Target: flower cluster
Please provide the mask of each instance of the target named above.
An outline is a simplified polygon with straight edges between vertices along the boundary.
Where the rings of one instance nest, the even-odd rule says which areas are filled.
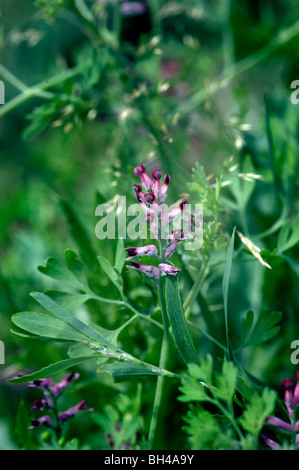
[[[296,384],[294,388],[294,382],[291,378],[287,378],[282,381],[282,386],[285,392],[284,401],[286,407],[290,422],[288,422],[274,416],[269,416],[266,420],[265,424],[272,426],[275,428],[295,434],[296,445],[299,445],[299,420],[296,421],[296,409],[299,403],[299,372],[295,373]],[[263,434],[260,438],[261,441],[273,449],[281,449],[281,445],[274,441],[267,436]]]
[[[131,260],[131,264],[126,267],[142,272],[147,275],[156,280],[162,275],[175,275],[181,270],[167,263],[167,262],[174,253],[179,242],[186,239],[183,230],[179,228],[174,229],[169,233],[169,228],[173,223],[183,212],[187,204],[187,200],[183,199],[179,205],[168,212],[164,212],[164,208],[163,203],[167,196],[167,192],[170,181],[170,177],[167,173],[161,185],[161,170],[156,170],[152,172],[152,179],[147,173],[143,164],[134,168],[134,174],[140,178],[142,187],[137,184],[133,185],[137,199],[145,213],[145,219],[156,240],[160,242],[160,253],[155,245],[148,245],[141,247],[132,247],[126,249],[128,256],[126,260]],[[157,258],[160,262],[158,267],[142,264],[131,259],[139,256],[149,256]],[[168,233],[166,237],[163,236],[166,231]]]
[[[40,410],[38,411],[48,410],[50,414],[47,414],[33,420],[29,429],[33,429],[40,426],[45,426],[50,428],[54,428],[60,425],[60,424],[82,412],[90,412],[94,411],[92,408],[86,409],[86,403],[83,399],[76,405],[61,413],[58,413],[56,403],[57,399],[71,382],[78,379],[80,375],[70,372],[65,378],[54,385],[52,378],[39,379],[28,383],[28,388],[38,388],[42,390],[45,398],[40,398],[35,401],[32,407],[32,410]]]

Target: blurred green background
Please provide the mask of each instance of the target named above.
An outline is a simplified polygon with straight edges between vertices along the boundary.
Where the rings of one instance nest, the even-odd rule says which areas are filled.
[[[28,292],[49,290],[56,287],[55,281],[41,274],[37,269],[49,255],[62,259],[66,248],[77,249],[59,200],[68,201],[89,232],[90,239],[98,253],[113,261],[115,242],[97,240],[94,233],[96,221],[94,214],[97,203],[112,200],[116,194],[125,195],[133,202],[132,184],[137,182],[131,169],[143,162],[152,170],[158,168],[171,174],[172,182],[169,192],[172,202],[187,193],[186,183],[191,181],[191,171],[197,161],[204,166],[207,175],[214,173],[232,154],[241,167],[245,157],[249,155],[255,171],[263,176],[265,182],[257,182],[245,214],[248,233],[254,236],[268,229],[282,216],[292,222],[298,211],[298,174],[299,106],[290,103],[291,82],[299,78],[298,48],[299,44],[299,3],[295,0],[214,0],[158,1],[138,2],[142,11],[122,10],[117,3],[85,1],[97,22],[97,32],[89,27],[79,6],[82,2],[58,1],[1,0],[0,55],[0,79],[4,82],[6,104],[0,107],[1,164],[0,271],[0,339],[5,343],[6,355],[5,365],[0,365],[0,449],[17,448],[23,445],[20,428],[20,401],[24,398],[28,410],[34,393],[23,387],[9,384],[6,379],[19,373],[33,371],[65,356],[62,346],[21,339],[11,333],[11,314],[36,308]],[[299,337],[298,318],[298,245],[285,258],[273,257],[272,270],[266,270],[256,262],[234,266],[230,296],[230,318],[237,342],[240,317],[250,308],[257,312],[264,308],[281,311],[283,315],[282,327],[277,339],[245,352],[243,359],[251,373],[270,386],[278,387],[281,380],[295,369],[290,360],[290,342]],[[99,378],[90,365],[80,370],[83,380],[70,391],[71,402],[84,397],[99,413],[106,404],[113,404],[120,392],[137,397],[136,383],[116,385]],[[33,97],[1,115],[5,106],[22,91],[19,81],[29,87],[76,67],[81,67],[79,74],[58,83],[48,90],[52,97]],[[70,434],[95,448],[107,447],[103,431],[85,415],[79,423],[73,422]],[[202,288],[217,322],[222,323],[221,277],[224,269],[216,266]],[[117,310],[92,304],[80,307],[79,316],[89,314],[103,326],[112,328],[120,319]],[[161,427],[160,448],[177,448],[183,437]],[[154,346],[148,344],[140,327],[135,327],[126,341],[143,350]],[[150,411],[154,381],[143,382],[145,417]],[[277,230],[260,240],[261,247],[272,250],[277,246]],[[169,411],[177,429],[183,405],[176,403],[175,394]],[[244,229],[238,215],[231,213],[229,225]],[[210,349],[207,340],[203,337],[198,339],[203,354]],[[128,286],[135,287],[137,278],[125,272]],[[151,303],[149,292],[145,290],[145,302]],[[38,445],[33,436],[28,447]],[[107,296],[114,295],[107,286]]]

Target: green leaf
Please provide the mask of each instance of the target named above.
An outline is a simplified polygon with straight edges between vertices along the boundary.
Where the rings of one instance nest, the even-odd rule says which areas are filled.
[[[98,373],[107,372],[111,374],[113,378],[119,381],[123,380],[127,380],[135,378],[138,378],[142,376],[151,375],[159,375],[158,373],[150,370],[137,364],[127,363],[114,362],[114,363],[102,366],[97,371]]]
[[[53,257],[49,257],[45,262],[47,266],[38,266],[38,270],[44,274],[48,276],[63,282],[77,289],[82,289],[82,285],[80,281],[69,270],[62,262],[57,259]]]
[[[83,344],[77,343],[78,344],[73,344],[68,350],[68,356],[71,358],[75,358],[88,357],[92,356],[99,357],[99,354],[95,351],[91,349],[87,346]]]
[[[260,397],[256,391],[253,395],[251,402],[247,407],[245,411],[239,421],[243,428],[250,433],[257,436],[260,432],[262,428],[267,417],[273,413],[274,407],[276,399],[276,395],[274,391],[264,388],[261,396]]]
[[[98,256],[98,259],[103,270],[119,291],[122,297],[123,293],[122,282],[122,279],[120,275],[119,272],[114,269],[109,261],[105,258],[101,256]]]
[[[64,308],[69,311],[72,312],[74,311],[92,297],[88,294],[82,294],[63,292],[57,291],[51,290],[53,291],[49,291],[45,292],[45,294],[52,298],[52,299]]]
[[[268,310],[263,310],[260,314],[256,322],[253,327],[251,332],[243,346],[254,345],[262,343],[269,340],[273,337],[279,332],[280,328],[277,324],[281,319],[281,313],[275,311],[270,313]]]
[[[242,322],[242,343],[245,343],[253,324],[254,318],[254,316],[253,311],[248,311]]]
[[[227,349],[228,359],[230,359],[230,345],[229,338],[228,315],[228,291],[230,275],[232,263],[234,245],[235,233],[235,226],[230,240],[225,266],[222,286],[224,305],[224,311],[225,323],[226,335]]]
[[[77,279],[82,286],[83,286],[85,291],[89,291],[89,287],[84,267],[80,260],[79,260],[77,255],[74,251],[70,250],[66,250],[65,257],[68,268]]]
[[[69,203],[63,200],[60,200],[61,207],[67,219],[70,226],[71,232],[73,237],[77,243],[80,249],[80,254],[83,261],[88,266],[90,270],[98,274],[99,270],[99,264],[98,266],[97,256],[94,250],[89,236],[85,228],[79,220],[77,216],[72,208]]]
[[[125,263],[125,259],[126,255],[124,247],[124,241],[123,239],[119,239],[117,245],[115,263],[115,269],[120,273],[121,273]]]
[[[93,359],[93,356],[88,357],[84,356],[86,357],[66,359],[52,364],[38,371],[34,372],[34,373],[11,379],[9,379],[9,382],[16,383],[25,383],[31,381],[37,380],[51,376],[59,372],[72,367],[81,363],[89,359]]]
[[[230,362],[224,362],[223,365],[221,374],[216,374],[216,388],[213,388],[212,392],[215,397],[230,403],[234,395],[237,381],[237,377],[238,371],[234,364]]]
[[[115,351],[116,348],[100,334],[96,331],[88,326],[69,312],[63,308],[55,302],[49,297],[44,294],[37,292],[31,293],[31,295],[35,300],[47,310],[52,313],[55,317],[62,320],[68,324],[94,341],[102,345]]]
[[[69,325],[64,321],[54,317],[40,313],[30,312],[21,312],[13,315],[12,320],[15,325],[24,330],[34,334],[49,338],[71,341],[88,341],[88,337],[78,331]]]
[[[186,364],[198,362],[196,353],[182,307],[178,286],[177,277],[175,276],[166,276],[165,285],[165,291],[166,307],[175,343],[182,358]]]

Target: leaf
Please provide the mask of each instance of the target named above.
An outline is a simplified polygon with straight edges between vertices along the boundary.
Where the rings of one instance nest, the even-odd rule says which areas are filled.
[[[229,403],[230,403],[234,395],[237,381],[237,377],[238,371],[232,362],[224,362],[223,365],[221,374],[216,374],[216,388],[213,388],[212,391],[213,394],[216,398],[221,399]]]
[[[65,255],[65,257],[68,268],[77,279],[82,286],[83,286],[85,291],[89,291],[89,287],[84,267],[80,260],[75,252],[71,250],[66,250]]]
[[[228,291],[230,275],[233,255],[234,242],[235,236],[235,226],[230,240],[225,266],[222,286],[224,305],[224,312],[225,322],[226,336],[227,348],[228,360],[230,357],[230,344],[229,340],[228,317]]]
[[[68,356],[71,358],[75,358],[88,357],[92,356],[99,357],[99,354],[95,351],[91,349],[87,346],[83,344],[77,343],[78,344],[73,344],[68,350]]]
[[[66,323],[64,321],[54,317],[40,313],[30,312],[21,312],[13,315],[12,318],[13,323],[20,328],[31,333],[45,337],[55,339],[62,339],[68,341],[81,341],[85,342],[88,341],[88,337],[78,331]]]
[[[38,266],[38,270],[44,274],[48,276],[63,282],[77,289],[82,289],[82,285],[73,273],[71,273],[67,267],[63,263],[57,259],[53,257],[49,257],[45,262],[47,266]]]
[[[100,334],[75,317],[74,315],[70,313],[55,302],[49,297],[44,294],[37,292],[31,293],[31,295],[35,300],[47,310],[52,313],[55,317],[62,320],[68,324],[94,341],[115,351],[116,348]]]
[[[250,345],[254,345],[262,343],[269,340],[273,337],[279,332],[280,328],[277,324],[281,319],[281,313],[275,311],[271,313],[264,309],[260,314],[257,320],[252,329],[252,330],[243,347]]]
[[[196,353],[182,307],[178,286],[177,277],[173,276],[166,276],[165,285],[165,291],[166,307],[175,343],[182,358],[186,364],[198,362]]]
[[[114,363],[102,366],[97,371],[98,373],[107,372],[111,374],[114,379],[117,379],[117,381],[133,379],[134,378],[138,378],[142,376],[150,375],[154,375],[156,376],[160,374],[137,364],[127,363],[114,362]]]
[[[52,299],[64,308],[69,311],[72,312],[74,311],[92,297],[88,294],[82,294],[63,292],[52,290],[53,291],[49,291],[45,292],[45,294],[52,298]]]
[[[282,228],[279,233],[277,244],[277,253],[280,254],[290,249],[299,243],[299,215],[297,215],[294,220],[293,223],[293,227],[287,219],[284,224]]]
[[[93,356],[88,357],[84,357],[67,359],[54,363],[35,372],[34,373],[11,379],[9,379],[9,382],[16,383],[25,383],[31,381],[37,380],[51,376],[59,372],[72,367],[81,363],[89,359],[93,359]]]
[[[99,268],[96,254],[94,250],[89,236],[85,228],[79,220],[69,203],[63,200],[60,200],[60,204],[70,226],[71,232],[73,237],[77,243],[80,249],[80,253],[81,257],[84,262],[88,266],[90,270],[96,272],[98,275]]]
[[[243,318],[242,325],[242,342],[245,343],[246,341],[247,336],[248,336],[252,326],[253,325],[254,317],[253,311],[248,311],[246,316]]]
[[[125,257],[124,241],[123,239],[119,239],[117,245],[115,263],[115,269],[120,273],[121,273],[125,263]]]
[[[123,293],[122,282],[122,279],[119,273],[114,269],[109,261],[105,258],[101,256],[98,256],[98,259],[103,270],[119,291],[122,297]]]
[[[267,417],[273,413],[274,407],[276,399],[276,395],[274,391],[264,388],[261,396],[259,396],[257,392],[254,393],[251,401],[248,405],[245,412],[244,412],[239,421],[243,428],[250,433],[257,436],[260,432],[262,428]]]

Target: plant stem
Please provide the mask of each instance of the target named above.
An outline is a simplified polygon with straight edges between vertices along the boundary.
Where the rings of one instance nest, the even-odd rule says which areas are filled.
[[[158,421],[158,416],[161,404],[164,381],[165,380],[163,376],[159,376],[157,380],[157,384],[156,388],[155,397],[152,416],[151,419],[149,435],[148,442],[148,450],[153,449],[156,432]],[[164,369],[165,365],[167,361],[169,350],[169,342],[167,338],[165,332],[164,334],[162,343],[161,352],[159,366],[160,368]]]
[[[160,274],[158,286],[159,299],[160,303],[164,331],[160,355],[159,367],[163,370],[167,367],[166,366],[169,354],[170,344],[170,338],[168,320],[164,291],[164,277]],[[149,435],[148,442],[148,450],[153,449],[157,426],[158,420],[159,411],[161,406],[163,389],[164,383],[164,377],[159,375],[157,382],[152,416],[151,419]],[[163,243],[161,237],[161,232],[159,229],[159,236],[160,256],[163,262],[165,259],[165,251]]]
[[[185,314],[186,319],[188,319],[191,311],[192,306],[195,300],[202,285],[203,279],[204,279],[204,275],[209,259],[210,258],[206,258],[203,262],[200,269],[198,276],[193,285],[184,303],[183,307]]]
[[[30,99],[41,96],[44,98],[50,99],[53,98],[53,94],[49,92],[47,93],[44,91],[58,85],[80,73],[81,67],[74,67],[73,69],[69,69],[39,83],[30,87],[26,87],[20,94],[13,98],[7,103],[0,107],[0,117],[1,117],[13,110],[15,108],[21,105]],[[18,89],[21,85],[21,82],[18,82]]]

